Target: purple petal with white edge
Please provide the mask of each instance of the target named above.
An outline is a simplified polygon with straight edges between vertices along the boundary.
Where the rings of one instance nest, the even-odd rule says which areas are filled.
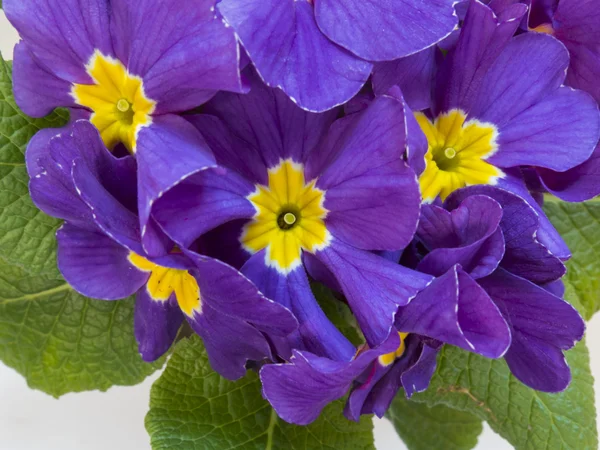
[[[434,348],[424,344],[421,355],[416,363],[402,374],[401,379],[403,388],[404,388],[406,397],[409,398],[415,393],[423,392],[428,388],[432,377],[436,369],[437,363],[437,355],[439,351],[439,348]]]
[[[365,404],[372,395],[372,391],[375,390],[381,380],[390,372],[392,372],[392,377],[390,377],[380,386],[380,390],[384,390],[394,391],[390,398],[390,402],[397,392],[400,386],[400,378],[401,366],[395,363],[387,366],[382,365],[376,360],[371,367],[366,370],[367,374],[365,382],[355,382],[352,390],[345,405],[344,412],[345,417],[358,423],[362,414],[371,414],[375,412]]]
[[[208,354],[208,358],[212,368],[222,376],[231,380],[239,379],[246,374],[246,361],[261,361],[272,356],[268,342],[260,331],[243,320],[225,315],[213,308],[210,303],[202,305],[202,313],[194,312],[193,317],[186,317],[193,330],[202,338]]]
[[[187,178],[166,192],[154,205],[152,214],[168,235],[182,247],[189,248],[194,241],[205,233],[221,225],[236,219],[250,219],[255,215],[256,210],[246,197],[255,190],[254,186],[236,173],[222,167],[213,167],[199,172]]]
[[[283,344],[277,345],[285,358],[289,358],[291,348],[306,350],[339,361],[348,361],[354,356],[355,348],[331,322],[326,316],[317,302],[310,288],[309,282],[303,267],[299,267],[285,275],[279,273],[276,269],[266,266],[264,250],[252,256],[242,268],[242,272],[268,297],[276,301],[290,310],[298,320],[299,324],[298,332],[289,335],[287,345]]]
[[[563,261],[568,260],[571,256],[570,250],[560,234],[547,217],[540,204],[532,195],[529,191],[523,180],[520,169],[508,169],[504,170],[505,176],[499,180],[497,186],[503,190],[508,191],[520,197],[526,201],[528,205],[532,207],[538,215],[539,225],[536,236],[537,240],[555,256]]]
[[[566,41],[564,42],[571,56],[569,69],[566,80],[566,84],[575,88],[584,90],[592,95],[598,103],[600,100],[600,86],[595,81],[600,73],[600,47],[596,44],[583,44]],[[598,36],[600,33],[596,31],[595,36]]]
[[[60,134],[43,143],[42,139],[49,137],[48,133],[41,134],[32,141],[34,153],[30,158],[35,158],[35,154],[40,155],[37,159],[38,172],[30,181],[30,193],[35,204],[50,215],[81,224],[91,221],[91,213],[88,206],[81,200],[75,188],[72,176],[73,161],[78,160],[92,171],[97,182],[111,195],[128,208],[136,207],[135,162],[131,156],[119,159],[113,157],[104,146],[96,128],[87,121],[76,121],[61,130]]]
[[[561,199],[570,202],[579,202],[589,200],[600,194],[600,143],[594,151],[589,159],[583,163],[571,169],[564,172],[557,172],[541,168],[537,170],[544,187],[552,194]]]
[[[399,306],[404,306],[421,290],[431,282],[432,277],[406,268],[391,262],[380,256],[350,246],[339,240],[334,239],[328,247],[314,255],[334,274],[342,289],[368,343],[372,347],[376,347],[386,340],[393,328],[394,319]]]
[[[40,161],[49,151],[49,141],[54,137],[62,133],[67,131],[67,127],[63,128],[45,128],[40,130],[32,137],[27,145],[25,156],[26,167],[29,177],[33,178],[40,173],[43,172],[43,166],[40,165]]]
[[[544,289],[548,291],[554,295],[560,298],[564,297],[565,291],[565,286],[563,281],[561,280],[556,280],[556,281],[548,283],[540,286],[544,288]]]
[[[596,4],[592,1],[564,0],[553,0],[557,4],[554,9],[553,24],[555,31],[554,36],[565,44],[569,51],[571,57],[569,69],[567,75],[566,84],[586,91],[593,95],[596,100],[600,103],[600,86],[597,81],[600,70],[600,47],[598,43],[600,39],[600,13]]]
[[[502,209],[496,201],[486,196],[472,196],[466,198],[459,207],[449,212],[433,205],[426,205],[423,209],[417,236],[426,247],[431,250],[418,265],[418,270],[436,276],[440,276],[450,269],[453,265],[458,264],[475,279],[488,275],[494,271],[504,256],[504,241],[502,232],[499,228],[502,216]]]
[[[72,179],[79,196],[91,210],[93,219],[97,226],[111,238],[126,248],[138,254],[144,254],[140,242],[140,235],[139,222],[137,216],[123,205],[108,192],[87,165],[83,159],[75,159],[72,164]]]
[[[562,352],[571,348],[582,338],[585,330],[584,322],[576,310],[566,302],[540,287],[526,280],[499,268],[493,275],[479,281],[480,283],[500,309],[510,326],[513,338],[511,346],[505,357],[511,371],[518,379],[531,388],[546,392],[559,392],[567,387],[571,378],[570,371]]]
[[[265,297],[249,279],[232,267],[220,261],[188,251],[184,253],[195,263],[203,302],[208,302],[217,311],[221,314],[248,322],[260,330],[270,335],[281,336],[286,336],[292,332],[298,327],[298,323],[290,311],[283,306]]]
[[[109,13],[110,5],[108,0],[66,0],[58,3],[52,0],[5,0],[2,5],[6,16],[35,55],[49,70],[59,77],[70,82],[85,83],[92,82],[84,67],[96,49],[107,55],[112,55],[112,44],[109,29]]]
[[[510,40],[518,26],[520,17],[524,15],[527,9],[524,5],[506,17],[496,18],[490,9],[478,1],[470,1],[468,11],[456,45],[450,52],[438,71],[435,98],[436,105],[435,110],[436,114],[454,108],[459,108],[467,112],[475,105],[480,95],[488,95],[487,91],[481,89],[488,70]]]
[[[228,135],[222,136],[223,131],[213,130],[210,122],[202,128],[198,126],[211,146],[216,143],[215,154],[219,163],[232,168],[245,175],[251,180],[267,184],[265,169],[275,166],[283,159],[290,158],[297,162],[303,162],[325,135],[329,127],[340,111],[334,110],[319,114],[307,112],[301,109],[279,90],[270,88],[263,83],[253,70],[244,71],[252,89],[247,95],[238,95],[222,93],[207,105],[204,111],[219,118],[226,126]]]
[[[430,0],[425,3],[418,0],[322,0],[315,3],[315,16],[319,27],[330,39],[363,59],[371,61],[389,61],[413,54],[437,43],[449,35],[458,24],[458,19],[454,10],[454,0]]]
[[[421,340],[416,334],[406,337],[404,354],[390,365],[385,366],[378,360],[357,379],[347,401],[343,414],[350,420],[358,422],[362,414],[375,414],[381,418],[385,415],[392,401],[402,386],[402,374],[418,363],[423,351],[423,345]]]
[[[138,165],[138,203],[139,221],[142,232],[142,243],[148,251],[150,246],[149,240],[150,236],[145,232],[146,225],[149,219],[153,203],[169,189],[191,174],[215,165],[215,161],[211,151],[200,133],[190,124],[181,117],[169,114],[153,118],[151,125],[140,130],[138,135],[136,149],[136,158]]]
[[[157,101],[156,114],[183,111],[193,108],[207,101],[219,90],[244,92],[239,71],[239,56],[238,47],[233,30],[225,26],[215,13],[215,0],[198,0],[194,2],[182,2],[178,0],[164,0],[158,3],[127,0],[112,0],[111,28],[116,54],[121,61],[126,61],[129,72],[142,77],[144,81],[144,89],[147,96]]]
[[[356,358],[349,362],[336,361],[314,355],[308,352],[295,352],[290,364],[274,364],[263,366],[260,372],[260,376],[263,386],[263,395],[271,404],[280,418],[290,423],[305,425],[315,420],[326,405],[344,396],[350,387],[353,380],[357,377],[380,355],[394,351],[398,348],[399,340],[398,336],[395,332],[381,347],[374,349],[369,349],[359,353]]]
[[[562,172],[583,163],[589,158],[597,144],[600,136],[600,116],[597,103],[590,95],[582,91],[576,91],[568,87],[562,87],[516,116],[501,128],[498,139],[499,151],[487,159],[489,163],[501,167],[512,167],[522,165],[538,166]]]
[[[479,285],[467,274],[456,265],[445,274],[437,278],[411,302],[399,310],[395,325],[399,331],[424,335],[482,355],[489,358],[498,358],[504,355],[510,345],[511,339],[510,331],[499,310]]]
[[[183,322],[183,315],[175,299],[174,294],[167,300],[163,301],[153,299],[148,293],[146,288],[142,287],[138,292],[136,296],[134,316],[134,324],[135,336],[138,343],[138,350],[141,355],[143,360],[147,362],[153,362],[165,353],[172,345],[178,333],[180,327]]]
[[[528,118],[527,112],[529,108],[533,107],[542,100],[546,102],[551,100],[545,97],[560,87],[564,80],[569,61],[568,51],[559,41],[548,35],[537,33],[527,33],[512,38],[481,80],[481,86],[470,113],[474,117],[482,121],[494,123],[502,131],[504,126],[521,114]],[[561,107],[561,102],[557,100],[557,107]],[[541,107],[536,107],[537,112]]]
[[[504,190],[487,186],[473,186],[454,193],[447,199],[446,204],[450,208],[458,204],[470,195],[486,195],[496,200],[502,207],[503,214],[500,226],[503,232],[505,243],[505,255],[500,264],[505,269],[537,283],[543,284],[560,278],[565,272],[565,267],[559,258],[555,256],[537,239],[539,230],[540,217],[531,206],[518,196]]]
[[[144,285],[148,278],[148,273],[139,270],[128,261],[129,251],[97,229],[85,229],[72,225],[67,222],[57,232],[58,249],[57,254],[58,266],[62,274],[70,285],[78,292],[88,297],[110,300],[122,299],[133,294]]]
[[[307,1],[281,0],[223,0],[217,6],[227,22],[232,26],[261,77],[270,86],[279,87],[296,103],[304,109],[317,112],[325,111],[350,100],[364,85],[371,73],[372,64],[357,57],[330,41],[319,29],[315,20],[313,5]]]
[[[383,96],[376,99],[345,132],[338,142],[340,146],[337,156],[318,179],[316,186],[325,191],[324,207],[329,211],[326,220],[327,227],[332,235],[358,248],[370,250],[398,250],[408,245],[416,229],[421,202],[419,189],[415,173],[403,162],[401,149],[406,146],[406,129],[403,103],[392,97]]]
[[[37,61],[32,55],[25,42],[21,41],[15,46],[13,68],[13,85],[15,101],[19,107],[28,115],[34,117],[45,117],[57,107],[70,107],[75,105],[73,97],[70,95],[71,83],[59,78]]]

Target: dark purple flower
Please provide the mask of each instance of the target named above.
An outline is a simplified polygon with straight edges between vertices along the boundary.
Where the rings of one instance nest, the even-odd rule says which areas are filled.
[[[210,99],[218,90],[243,91],[238,65],[239,53],[234,33],[215,17],[215,0],[200,0],[193,2],[170,0],[158,2],[126,0],[67,0],[58,2],[47,0],[6,0],[3,5],[4,11],[23,39],[15,48],[13,80],[16,103],[25,113],[35,117],[42,117],[58,106],[73,108],[75,117],[88,118],[99,129],[104,142],[110,150],[121,143],[138,159],[140,225],[144,233],[144,246],[150,254],[157,243],[148,242],[145,230],[151,205],[159,194],[189,173],[214,164],[213,157],[199,133],[176,113],[193,108]]]
[[[135,333],[143,360],[153,361],[169,349],[184,319],[203,338],[212,367],[226,378],[236,379],[244,375],[246,361],[273,358],[267,337],[283,338],[297,327],[297,323],[289,311],[263,296],[249,280],[235,269],[215,259],[174,248],[168,255],[153,259],[145,254],[141,244],[139,222],[136,212],[136,165],[133,156],[117,159],[106,150],[97,130],[88,121],[77,121],[47,143],[37,160],[38,168],[30,183],[31,196],[38,207],[47,213],[67,221],[57,232],[58,246],[58,268],[72,287],[83,295],[106,300],[117,300],[136,293],[135,316]],[[173,245],[150,220],[148,230],[172,249]]]
[[[449,197],[442,208],[432,205],[424,207],[416,237],[421,254],[417,269],[437,277],[435,281],[418,295],[409,305],[400,308],[396,322],[397,330],[408,333],[415,333],[458,346],[490,358],[504,357],[514,375],[525,384],[537,390],[555,392],[565,389],[570,382],[570,372],[563,355],[563,350],[569,349],[582,338],[585,326],[583,320],[572,306],[551,292],[546,286],[555,284],[565,272],[563,263],[538,241],[539,218],[534,209],[521,198],[507,191],[489,186],[474,186],[457,191]]]
[[[600,103],[600,83],[596,80],[600,79],[600,14],[597,3],[593,0],[497,0],[489,4],[499,14],[503,14],[505,9],[518,2],[530,4],[530,14],[522,27],[524,31],[529,31],[550,34],[563,43],[569,52],[570,59],[565,84],[574,88],[583,90],[591,94]],[[537,168],[537,174],[544,189],[563,200],[577,202],[590,199],[600,194],[600,142],[591,157],[586,161],[567,171],[559,171],[542,168]]]
[[[299,333],[286,343],[289,347],[348,362],[356,351],[324,315],[311,292],[304,265],[321,266],[334,275],[371,346],[376,347],[388,338],[398,306],[404,304],[429,282],[429,276],[411,271],[373,254],[368,250],[398,250],[411,241],[418,220],[420,200],[414,172],[403,162],[401,149],[406,145],[405,109],[402,103],[391,97],[380,97],[362,113],[335,121],[337,110],[317,115],[301,110],[279,91],[265,86],[250,73],[253,88],[248,95],[219,94],[207,105],[205,114],[190,119],[201,131],[213,149],[220,167],[202,171],[188,178],[169,191],[156,203],[153,215],[170,237],[183,248],[193,248],[198,238],[215,229],[210,240],[237,242],[237,249],[227,248],[227,255],[218,254],[225,260],[236,254],[236,265],[269,297],[291,309],[300,322]],[[292,351],[280,348],[281,356],[290,357]]]
[[[345,0],[249,0],[222,0],[218,5],[219,11],[235,31],[262,79],[270,86],[280,88],[301,107],[310,111],[324,111],[346,102],[358,92],[371,74],[372,61],[392,60],[418,52],[436,43],[452,32],[457,23],[452,0]]]
[[[587,93],[563,86],[570,56],[562,44],[549,35],[537,33],[514,34],[527,10],[526,5],[513,2],[496,17],[489,7],[473,0],[468,3],[468,10],[457,42],[438,66],[434,84],[431,113],[417,113],[417,119],[426,137],[417,148],[411,166],[418,172],[422,196],[427,203],[439,198],[443,200],[454,191],[467,185],[496,185],[519,195],[528,201],[540,216],[539,239],[556,255],[564,259],[570,256],[568,248],[528,191],[521,173],[521,167],[535,167],[551,191],[568,199],[582,200],[597,193],[600,188],[599,178],[582,176],[597,173],[595,149],[600,135],[600,117],[597,104]],[[423,87],[431,76],[434,55],[424,53],[394,63],[413,74],[423,70]],[[402,86],[408,82],[388,67],[385,71],[374,74],[375,92],[380,92],[396,80]],[[426,105],[426,99],[422,100],[416,104]]]

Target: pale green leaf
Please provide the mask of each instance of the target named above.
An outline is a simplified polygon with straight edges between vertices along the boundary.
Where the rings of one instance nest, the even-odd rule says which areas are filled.
[[[542,450],[558,449],[596,450],[598,445],[594,399],[593,378],[590,371],[588,351],[584,342],[580,342],[575,348],[567,353],[567,359],[572,370],[573,380],[566,392],[555,394],[539,393],[525,386],[511,374],[504,360],[490,360],[454,347],[446,346],[442,349],[438,362],[438,367],[428,391],[413,397],[416,401],[425,402],[430,406],[441,404],[473,414],[489,423],[490,427],[507,440],[517,449]]]
[[[566,287],[565,297],[572,302],[576,301],[584,308],[580,311],[588,321],[600,308],[600,202],[572,203],[567,203],[555,200],[546,202],[544,209],[551,221],[567,243],[572,253],[572,257],[567,263],[568,270],[565,277]]]
[[[59,396],[65,393],[96,389],[105,390],[114,385],[135,385],[161,366],[163,361],[152,364],[144,363],[138,353],[133,331],[133,298],[113,302],[88,299],[76,293],[60,278],[29,274],[20,268],[0,262],[0,360],[23,375],[30,386],[55,396]]]
[[[164,372],[152,387],[149,413],[146,417],[146,427],[151,437],[151,442],[153,450],[226,450],[230,449],[249,450],[314,450],[319,449],[338,450],[343,449],[360,450],[373,449],[372,422],[369,418],[363,418],[359,424],[346,420],[342,414],[342,402],[337,402],[326,408],[317,421],[306,427],[290,425],[280,420],[270,406],[261,396],[261,386],[256,374],[252,373],[234,383],[221,377],[210,368],[205,351],[198,336],[180,342],[169,360]]]
[[[54,259],[56,244],[54,234],[61,222],[40,212],[32,203],[28,193],[28,178],[24,161],[25,147],[33,135],[42,128],[63,126],[66,121],[67,113],[63,111],[58,111],[43,119],[33,119],[26,116],[17,108],[12,95],[12,83],[9,64],[0,59],[0,256],[10,263],[21,266],[31,273],[58,275]]]
[[[425,404],[407,400],[401,391],[395,398],[386,416],[392,423],[409,450],[470,450],[476,446],[478,437],[482,431],[482,420],[469,413],[449,408],[443,405],[437,405],[430,408]]]

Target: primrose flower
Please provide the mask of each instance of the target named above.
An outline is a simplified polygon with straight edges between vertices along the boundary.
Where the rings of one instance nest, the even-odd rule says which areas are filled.
[[[568,171],[588,161],[597,145],[600,134],[600,117],[597,104],[588,94],[562,85],[569,62],[569,54],[561,43],[546,34],[528,33],[512,37],[526,11],[525,5],[515,4],[496,17],[490,8],[474,0],[469,5],[458,41],[439,67],[435,83],[432,112],[415,114],[425,136],[419,159],[426,164],[412,165],[418,173],[421,192],[425,203],[445,199],[456,190],[469,185],[496,185],[519,195],[528,200],[541,217],[540,238],[551,251],[561,258],[569,257],[569,250],[528,191],[521,173],[521,167],[534,167],[542,173],[561,173],[568,177]],[[555,182],[551,185],[558,191],[562,188]],[[572,173],[570,183],[577,183]]]
[[[238,65],[238,47],[233,32],[214,16],[215,0],[199,0],[192,2],[169,0],[159,2],[122,0],[68,0],[57,2],[42,0],[6,0],[3,5],[7,17],[19,32],[23,40],[16,46],[13,70],[15,101],[26,114],[36,117],[44,116],[57,107],[71,107],[75,118],[88,118],[98,129],[106,146],[111,150],[122,144],[138,161],[140,226],[145,230],[151,205],[160,192],[193,171],[215,162],[198,132],[176,113],[194,108],[208,100],[219,90],[243,91]],[[157,243],[143,242],[147,251],[158,253],[153,247]]]
[[[592,0],[526,0],[531,4],[530,13],[523,28],[530,31],[549,34],[562,42],[569,52],[570,60],[566,77],[564,81],[567,86],[583,90],[591,94],[600,103],[600,83],[596,80],[600,79],[600,16],[597,3]],[[591,157],[581,164],[564,172],[539,168],[533,174],[538,178],[541,188],[564,200],[577,202],[590,199],[600,194],[600,142]],[[502,2],[496,2],[493,6],[497,14],[502,14],[509,5]]]
[[[412,54],[431,46],[452,32],[457,23],[452,0],[334,0],[223,0],[217,6],[227,23],[233,28],[258,72],[267,85],[280,88],[301,107],[310,111],[324,111],[348,101],[360,90],[370,76],[373,66],[370,61],[392,60]]]
[[[46,150],[37,161],[38,167],[30,183],[31,196],[38,207],[47,213],[67,221],[57,232],[58,248],[58,268],[73,288],[84,295],[105,300],[115,300],[136,294],[134,321],[135,334],[143,360],[150,361],[157,359],[171,346],[185,318],[194,331],[203,338],[212,367],[226,378],[235,379],[244,376],[246,361],[273,358],[267,336],[284,337],[298,326],[289,310],[263,296],[253,284],[235,269],[215,259],[178,249],[171,244],[172,252],[160,258],[152,258],[145,254],[140,241],[139,221],[136,215],[136,165],[133,157],[116,158],[107,151],[97,130],[88,121],[77,121],[61,135],[47,142]]]
[[[442,344],[425,339],[413,334],[393,333],[386,342],[376,349],[371,349],[366,346],[362,346],[351,361],[336,361],[321,357],[305,351],[295,351],[289,363],[264,365],[260,372],[264,395],[283,420],[294,424],[305,425],[315,420],[326,405],[344,396],[352,388],[344,413],[348,419],[358,421],[361,414],[376,413],[380,418],[384,415],[400,387],[404,387],[408,395],[412,395],[413,391],[422,391],[427,388],[436,366],[437,347]]]
[[[334,122],[337,111],[320,114],[309,113],[297,107],[279,91],[268,88],[250,73],[253,88],[247,95],[219,94],[206,107],[207,114],[191,118],[212,147],[220,167],[204,170],[186,179],[170,190],[154,205],[153,216],[169,236],[182,248],[191,248],[204,242],[201,236],[224,225],[223,234],[213,234],[210,239],[223,243],[229,240],[237,246],[236,252],[227,246],[227,253],[241,255],[236,263],[266,296],[288,307],[299,320],[301,328],[289,346],[338,360],[350,360],[356,351],[324,315],[311,292],[304,265],[317,265],[335,276],[370,345],[375,348],[389,337],[398,306],[403,305],[430,281],[430,277],[401,267],[368,250],[400,250],[411,241],[419,217],[420,199],[414,173],[403,161],[398,148],[405,145],[406,131],[403,105],[393,97],[380,97],[362,113]],[[289,358],[290,349],[279,351]]]
[[[577,311],[554,293],[554,286],[565,272],[564,264],[543,246],[536,237],[540,221],[534,209],[520,197],[504,190],[488,186],[474,186],[457,191],[449,196],[443,208],[432,205],[424,206],[416,238],[419,263],[415,269],[436,276],[435,280],[408,305],[400,308],[396,322],[397,330],[407,333],[415,333],[457,346],[490,358],[504,357],[514,375],[525,384],[537,390],[551,392],[563,391],[570,382],[570,371],[562,353],[582,338],[586,326]]]
[[[265,365],[260,372],[264,394],[283,420],[303,425],[315,420],[326,404],[342,397],[350,390],[345,412],[349,419],[358,420],[361,414],[384,415],[399,389],[403,388],[407,397],[426,389],[435,370],[437,353],[444,342],[490,358],[504,357],[514,375],[525,384],[537,390],[555,392],[565,389],[572,378],[563,353],[583,337],[585,326],[577,311],[561,298],[560,278],[565,272],[564,264],[535,239],[539,224],[537,213],[521,198],[507,191],[489,186],[474,186],[459,190],[449,196],[443,208],[433,205],[424,205],[415,240],[404,252],[401,262],[434,276],[435,280],[406,305],[399,308],[395,323],[396,332],[376,349],[360,348],[351,361],[336,361],[303,351],[296,351],[288,363]]]

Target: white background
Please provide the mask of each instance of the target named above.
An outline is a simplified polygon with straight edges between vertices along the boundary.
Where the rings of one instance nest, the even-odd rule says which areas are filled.
[[[0,450],[149,450],[149,440],[144,427],[144,417],[147,411],[151,384],[160,374],[154,375],[138,386],[132,387],[113,387],[107,393],[91,392],[66,395],[57,400],[39,391],[30,390],[21,376],[0,363]],[[375,441],[378,450],[402,450],[406,448],[397,436],[389,421],[375,419]],[[591,347],[592,370],[596,378],[600,378],[600,315],[589,324],[588,343]],[[0,11],[0,51],[6,60],[12,59],[12,49],[18,38],[15,31],[6,20],[4,14]],[[476,450],[508,450],[512,447],[496,435],[486,425]],[[600,386],[596,382],[596,400],[600,398]]]

